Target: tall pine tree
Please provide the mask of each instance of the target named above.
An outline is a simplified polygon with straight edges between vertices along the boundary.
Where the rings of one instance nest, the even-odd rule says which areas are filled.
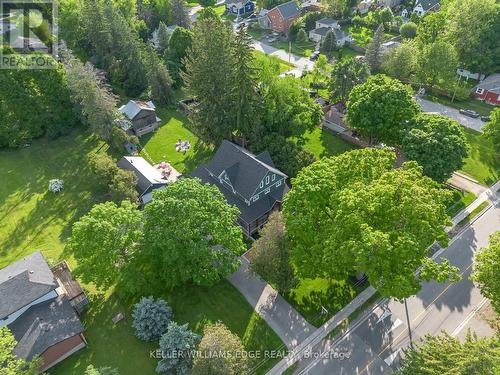
[[[367,45],[365,56],[366,56],[366,60],[372,72],[374,73],[379,72],[382,61],[381,46],[383,39],[384,31],[384,27],[382,23],[377,29],[371,42]]]
[[[185,5],[185,0],[172,0],[172,18],[173,24],[184,28],[189,29],[191,25],[191,22],[188,11]]]
[[[149,79],[151,90],[151,98],[156,104],[165,105],[172,103],[173,99],[172,80],[166,67],[158,56],[155,50],[150,46],[149,51],[150,66],[149,67]]]

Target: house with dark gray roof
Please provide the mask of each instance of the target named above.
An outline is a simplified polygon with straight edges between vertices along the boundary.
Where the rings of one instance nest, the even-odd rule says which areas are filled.
[[[42,361],[40,371],[41,373],[87,345],[83,332],[83,326],[73,306],[64,292],[64,285],[58,281],[40,252],[36,252],[0,270],[0,328],[7,326],[14,336],[17,342],[14,352],[16,356],[29,360],[36,356],[40,357]]]
[[[157,129],[161,122],[161,119],[156,114],[156,108],[152,101],[147,102],[130,100],[127,104],[120,107],[119,111],[130,121],[131,125],[130,129],[123,129],[125,130],[129,130],[138,136],[141,136]]]
[[[276,32],[288,33],[290,26],[294,20],[300,16],[300,9],[296,2],[294,0],[278,5],[270,10],[266,15],[269,20],[269,23],[272,30]]]
[[[309,32],[309,39],[320,44],[323,40],[330,31],[334,33],[337,47],[342,47],[346,44],[352,43],[353,41],[352,34],[348,32],[341,30],[340,26],[337,20],[330,18],[323,18],[315,22],[317,27]]]
[[[202,182],[214,185],[222,192],[229,204],[236,206],[240,211],[238,222],[247,236],[251,237],[266,223],[270,213],[281,209],[284,196],[289,190],[286,180],[287,176],[275,167],[270,155],[267,151],[257,155],[235,144],[225,140],[220,146],[213,158],[208,164],[200,166],[192,173],[193,177],[199,178]]]
[[[439,10],[440,5],[440,1],[438,0],[417,0],[413,9],[413,13],[417,14],[420,17],[422,17],[430,11],[435,11]]]

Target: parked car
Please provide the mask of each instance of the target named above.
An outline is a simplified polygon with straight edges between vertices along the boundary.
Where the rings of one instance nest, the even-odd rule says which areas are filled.
[[[490,120],[490,116],[481,116],[481,120],[484,122],[489,122]]]
[[[314,51],[310,56],[310,60],[312,61],[316,61],[318,58],[320,54],[320,52],[318,51]]]
[[[464,115],[474,118],[478,118],[480,115],[476,111],[468,109],[460,109],[459,112]]]

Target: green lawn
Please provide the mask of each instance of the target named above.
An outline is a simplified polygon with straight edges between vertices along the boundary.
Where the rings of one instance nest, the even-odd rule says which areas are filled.
[[[453,189],[453,196],[452,201],[448,207],[448,212],[451,218],[452,218],[466,207],[472,203],[476,198],[475,194],[468,192],[461,191]]]
[[[305,43],[291,42],[291,53],[298,56],[309,57],[315,48],[315,43],[310,41],[306,41]],[[270,44],[276,48],[284,50],[288,52],[290,49],[290,45],[288,41],[277,41]]]
[[[313,280],[309,279],[304,279],[300,280],[299,285],[284,297],[309,323],[317,327],[324,323],[345,306],[368,285],[353,286],[349,281],[338,282],[334,281],[330,282],[325,279],[318,278]],[[321,314],[322,306],[329,311],[325,314]]]
[[[493,143],[487,139],[480,133],[470,129],[464,128],[465,133],[470,147],[469,154],[461,171],[483,184],[490,186],[500,178],[500,156],[493,146]]]
[[[87,365],[116,367],[122,375],[153,375],[158,360],[149,356],[150,351],[158,348],[157,342],[145,343],[135,338],[131,324],[131,306],[123,303],[114,295],[108,298],[103,295],[93,295],[90,309],[85,318],[86,337],[89,342],[89,347],[64,361],[50,372],[51,375],[83,375]],[[221,321],[241,338],[246,350],[259,351],[283,349],[283,343],[261,318],[257,315],[239,292],[229,282],[224,281],[210,288],[188,287],[163,295],[172,307],[174,312],[174,320],[180,323],[188,323],[191,329],[202,335],[205,325]],[[280,359],[264,361],[255,359],[252,364],[256,374],[263,374]],[[111,324],[111,318],[119,312],[125,312],[127,319],[115,325]]]
[[[222,16],[224,14],[225,10],[225,5],[223,4],[216,6],[214,8],[216,14],[220,16]]]
[[[208,160],[212,155],[213,149],[202,142],[187,128],[188,120],[183,114],[176,110],[170,109],[159,109],[158,116],[163,120],[163,125],[156,131],[140,138],[140,141],[143,148],[141,155],[154,164],[164,161],[168,162],[181,173],[188,173],[194,170],[200,164]],[[185,153],[175,151],[175,144],[180,139],[184,141],[189,140],[191,144],[191,149]]]
[[[0,214],[1,218],[0,233],[0,268],[36,250],[41,250],[49,260],[59,260],[64,247],[64,240],[68,237],[72,223],[103,198],[103,192],[96,191],[97,181],[87,164],[87,155],[97,150],[102,144],[80,131],[76,131],[70,135],[54,140],[41,139],[33,142],[30,148],[0,151],[0,169],[4,174],[3,182],[0,186]],[[64,190],[56,194],[48,191],[48,181],[55,178],[64,180]]]
[[[374,31],[368,27],[352,25],[348,27],[347,31],[351,33],[356,44],[362,47],[366,47],[371,41],[374,35]],[[384,32],[384,40],[388,40],[395,36],[389,33]]]
[[[333,156],[356,148],[355,146],[335,135],[327,130],[323,130],[319,128],[316,128],[311,132],[306,133],[304,137],[305,141],[304,148],[314,154],[318,158]]]
[[[343,47],[339,50],[334,52],[333,55],[336,59],[341,60],[341,59],[350,58],[362,55],[361,53],[357,52],[352,49],[348,47]]]
[[[295,66],[275,56],[268,55],[260,51],[254,50],[253,52],[255,59],[255,67],[258,69],[265,65],[275,65],[275,74],[278,75],[295,68]]]

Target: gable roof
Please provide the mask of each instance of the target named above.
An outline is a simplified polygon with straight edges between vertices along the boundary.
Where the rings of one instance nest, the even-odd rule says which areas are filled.
[[[50,347],[66,339],[74,336],[83,332],[83,326],[70,303],[63,294],[55,299],[37,304],[31,307],[17,319],[8,326],[17,341],[17,345],[14,350],[14,354],[19,357],[30,360],[35,356],[43,353]]]
[[[328,25],[333,26],[331,25],[336,25],[338,22],[338,20],[331,18],[326,17],[321,19],[315,22]]]
[[[155,112],[155,106],[152,101],[147,102],[130,100],[127,104],[120,107],[119,110],[121,112],[131,120],[133,120],[142,110]]]
[[[500,74],[496,73],[497,74],[492,74],[487,77],[477,85],[476,84],[475,89],[479,88],[494,93],[500,94]]]
[[[147,162],[144,158],[137,156],[125,156],[116,164],[122,169],[134,172],[137,177],[137,190],[141,195],[147,192],[153,187],[161,186],[167,184],[167,179],[164,178],[160,171]]]
[[[415,4],[415,8],[418,4],[421,4],[423,10],[426,11],[427,11],[439,5],[439,0],[417,0]]]
[[[24,307],[41,297],[56,289],[58,286],[51,270],[40,252],[36,252],[0,270],[0,320]]]
[[[282,17],[282,18],[286,19],[291,18],[300,14],[300,10],[298,6],[294,0],[291,0],[291,1],[281,4],[275,7],[279,12]]]
[[[256,156],[247,150],[228,141],[224,140],[209,164],[206,165],[206,169],[211,172],[214,176],[219,177],[224,170],[230,179],[232,185],[236,192],[246,199],[250,199],[262,180],[270,171],[285,178],[288,177],[283,173],[275,168],[270,156],[267,152]]]

